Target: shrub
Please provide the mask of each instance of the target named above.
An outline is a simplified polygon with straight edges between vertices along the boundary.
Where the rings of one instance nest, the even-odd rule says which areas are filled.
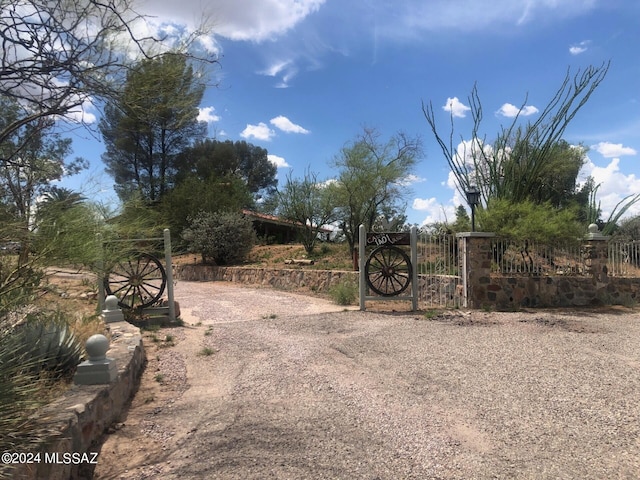
[[[358,296],[358,288],[357,284],[353,281],[349,280],[343,280],[343,281],[333,286],[329,291],[329,293],[333,301],[339,305],[349,305],[354,304]]]
[[[255,243],[256,237],[251,220],[243,215],[234,213],[217,213],[201,212],[189,219],[189,227],[183,233],[183,238],[186,242],[190,251],[201,254],[204,264],[213,262],[218,265],[227,265],[241,263],[245,259]]]
[[[535,204],[529,201],[515,203],[501,199],[492,199],[487,208],[478,211],[478,220],[483,231],[493,232],[502,237],[506,237],[516,241],[527,240],[542,244],[556,242],[574,242],[585,233],[583,228],[577,220],[576,210],[571,208],[558,209],[553,207],[548,203],[544,204]]]

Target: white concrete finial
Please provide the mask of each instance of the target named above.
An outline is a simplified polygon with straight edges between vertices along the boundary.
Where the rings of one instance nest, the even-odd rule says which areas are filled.
[[[597,225],[595,223],[591,223],[588,227],[588,233],[593,234],[599,233],[599,229]]]
[[[124,315],[118,304],[118,299],[115,295],[110,295],[106,297],[104,304],[104,308],[102,312],[102,317],[106,323],[111,323],[115,322],[124,321]]]
[[[114,311],[119,309],[118,304],[118,298],[114,295],[108,295],[105,300],[104,311]]]
[[[86,342],[85,347],[89,358],[78,365],[74,378],[74,383],[80,385],[108,384],[116,379],[118,373],[116,363],[114,359],[106,357],[106,353],[109,349],[110,343],[106,336],[100,334],[93,334]]]
[[[90,362],[96,362],[101,361],[106,359],[106,353],[109,349],[110,343],[106,336],[99,334],[94,334],[87,340],[85,346]]]

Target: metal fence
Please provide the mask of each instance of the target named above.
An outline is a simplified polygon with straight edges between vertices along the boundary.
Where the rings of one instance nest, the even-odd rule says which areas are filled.
[[[531,241],[514,242],[506,239],[496,238],[492,243],[492,273],[500,275],[518,276],[523,275],[574,276],[581,276],[586,274],[583,246],[579,244],[561,244],[555,245],[537,244]],[[609,241],[608,246],[608,275],[619,277],[640,277],[640,242]]]
[[[539,244],[527,240],[519,242],[496,237],[492,243],[492,273],[504,275],[539,275],[572,276],[584,274],[584,262],[580,244],[549,245]]]
[[[623,277],[640,277],[640,241],[610,241],[608,245],[608,274],[612,276]]]
[[[423,233],[418,236],[417,246],[419,293],[419,301],[429,307],[459,307],[461,299],[457,292],[458,286],[461,282],[459,271],[458,248],[457,238],[453,235],[447,234],[427,234]]]

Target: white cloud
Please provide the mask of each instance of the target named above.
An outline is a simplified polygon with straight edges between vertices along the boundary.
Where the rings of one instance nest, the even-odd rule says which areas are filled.
[[[410,174],[400,179],[395,183],[401,186],[406,187],[414,184],[419,183],[426,181],[426,179],[422,177],[418,176],[414,174]]]
[[[290,166],[283,157],[271,154],[267,155],[269,161],[274,164],[277,168],[286,168],[290,167]]]
[[[455,208],[452,204],[446,205],[440,204],[435,197],[427,198],[428,199],[415,198],[412,205],[413,209],[423,212],[426,212],[426,216],[421,223],[421,226],[429,225],[438,222],[444,222],[446,221],[451,222],[455,220]]]
[[[540,111],[534,106],[524,106],[521,108],[509,103],[504,103],[501,107],[496,113],[506,117],[513,118],[519,115],[522,116],[529,116],[537,113]]]
[[[315,12],[324,4],[326,0],[218,0],[212,5],[210,15],[216,34],[234,40],[249,40],[258,42],[274,38],[290,30],[309,15]]]
[[[447,98],[446,104],[442,108],[446,111],[451,113],[453,117],[463,118],[466,116],[466,112],[471,109],[458,100],[457,96],[452,98]]]
[[[434,196],[430,198],[426,199],[419,198],[415,198],[411,207],[415,210],[422,211],[426,211],[432,209],[436,205],[438,201]]]
[[[275,130],[270,129],[265,123],[261,122],[257,125],[247,124],[246,128],[240,133],[240,136],[247,139],[254,138],[258,140],[269,141],[275,136]]]
[[[197,118],[198,121],[210,123],[211,122],[216,122],[220,120],[220,117],[214,113],[215,109],[214,107],[204,107],[199,109],[199,114]]]
[[[97,116],[92,112],[96,110],[90,98],[85,98],[79,106],[71,109],[65,114],[64,118],[68,120],[73,122],[89,124],[93,124],[97,122]]]
[[[298,67],[295,65],[293,60],[279,60],[262,70],[257,72],[258,74],[273,77],[281,77],[281,80],[276,84],[276,88],[289,88],[289,82],[298,74]]]
[[[427,2],[423,0],[406,0],[402,2],[386,2],[386,5],[377,6],[378,14],[376,18],[387,21],[379,26],[380,33],[398,38],[406,38],[419,34],[420,30],[435,31],[474,31],[514,27],[539,21],[558,21],[583,15],[594,9],[598,3],[597,0],[495,0],[490,1],[466,0],[431,0]]]
[[[291,65],[291,61],[287,60],[288,61],[279,61],[275,62],[266,68],[258,72],[259,74],[274,77],[285,70],[289,66]]]
[[[571,55],[578,55],[587,51],[590,41],[582,41],[577,44],[570,46],[569,51]]]
[[[597,194],[597,199],[601,204],[603,218],[606,219],[618,203],[625,197],[629,195],[634,195],[640,192],[640,179],[634,174],[626,174],[620,171],[619,162],[620,158],[613,158],[610,163],[603,167],[597,166],[587,156],[587,160],[580,173],[579,178],[583,179],[590,176],[594,179],[596,185],[600,184]],[[626,213],[625,217],[640,214],[640,205],[636,204]]]
[[[625,147],[621,144],[615,144],[607,142],[601,142],[597,144],[590,147],[602,155],[606,158],[610,158],[628,155],[636,155],[637,151],[630,147]]]
[[[270,120],[270,123],[279,129],[287,133],[309,134],[310,131],[290,121],[287,117],[280,115]]]

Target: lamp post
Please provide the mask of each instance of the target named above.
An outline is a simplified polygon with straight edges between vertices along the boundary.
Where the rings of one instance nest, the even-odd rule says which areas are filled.
[[[467,198],[468,203],[470,206],[471,210],[472,228],[472,232],[475,232],[475,210],[476,206],[480,203],[480,197],[481,191],[474,185],[470,185],[465,193]]]

